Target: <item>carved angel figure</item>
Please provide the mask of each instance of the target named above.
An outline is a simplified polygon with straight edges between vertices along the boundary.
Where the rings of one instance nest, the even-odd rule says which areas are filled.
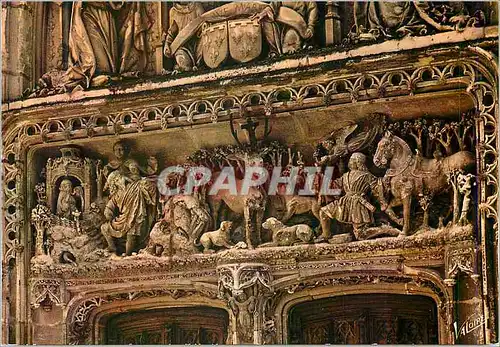
[[[83,190],[81,186],[73,188],[73,183],[69,179],[65,179],[60,183],[59,192],[56,208],[56,215],[63,218],[69,219],[73,219],[73,213],[78,211],[77,206],[77,200],[75,197],[79,198],[82,203],[82,210],[83,208]]]

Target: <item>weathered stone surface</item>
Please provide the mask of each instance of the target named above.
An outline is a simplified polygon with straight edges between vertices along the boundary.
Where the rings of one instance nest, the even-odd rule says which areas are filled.
[[[299,337],[294,330],[293,308],[310,306],[334,296],[405,295],[411,312],[411,296],[426,296],[433,312],[430,342],[492,343],[497,341],[496,262],[498,231],[498,133],[497,28],[489,25],[494,7],[468,5],[466,13],[456,7],[443,15],[440,29],[398,39],[376,37],[372,28],[349,30],[354,21],[353,6],[330,2],[317,4],[319,19],[297,2],[295,10],[314,31],[312,40],[318,49],[308,50],[302,36],[298,53],[266,60],[229,52],[242,28],[233,29],[233,17],[209,22],[203,31],[225,23],[232,29],[227,53],[242,64],[213,66],[173,76],[159,75],[171,63],[163,60],[164,39],[160,33],[169,29],[169,4],[144,3],[144,15],[150,19],[146,37],[148,62],[141,77],[110,75],[97,70],[88,76],[91,83],[110,82],[97,88],[63,88],[66,40],[70,5],[17,3],[2,5],[4,87],[2,112],[4,161],[3,300],[4,343],[32,343],[41,344],[182,341],[268,344],[318,341],[309,330]],[[284,167],[283,173],[306,166],[334,167],[337,193],[307,196],[267,195],[258,187],[245,196],[207,195],[204,187],[192,195],[160,196],[154,176],[171,165],[207,166],[215,172],[228,164],[241,174],[257,166]],[[420,343],[418,322],[407,321],[412,312],[381,319],[380,329],[390,329],[374,341]],[[330,324],[336,330],[330,343],[362,335],[360,321],[343,323],[322,318],[317,327]],[[153,310],[159,322],[169,310],[176,310],[175,321],[153,331],[141,329],[154,320],[143,317]],[[19,98],[45,71],[32,60],[42,54],[44,66],[59,71],[42,77],[31,98]],[[284,44],[292,47],[290,23],[276,15]],[[200,317],[215,316],[225,326],[217,331],[186,312],[198,312]],[[47,34],[45,51],[27,35],[38,29]],[[417,25],[435,26],[439,8],[431,4],[432,16]],[[168,177],[174,187],[186,188],[183,176]],[[114,323],[125,328],[122,338],[109,333]],[[217,3],[206,3],[205,13],[217,13]],[[247,12],[248,4],[225,6]],[[196,320],[196,329],[185,328],[190,318]],[[349,19],[338,19],[339,5]],[[246,14],[240,24],[254,25]],[[396,330],[393,320],[405,317]],[[124,18],[116,16],[108,18],[116,24]],[[48,23],[39,24],[42,12]],[[258,12],[260,20],[271,14]],[[376,14],[383,23],[386,13]]]

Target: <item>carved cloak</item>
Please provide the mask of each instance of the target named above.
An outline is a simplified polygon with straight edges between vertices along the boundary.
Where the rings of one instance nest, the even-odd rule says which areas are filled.
[[[94,74],[114,74],[135,71],[143,71],[147,63],[147,39],[146,34],[151,25],[145,11],[144,3],[105,3],[99,2],[83,3],[79,1],[73,5],[69,36],[70,66],[67,72],[68,79],[75,81],[81,80],[85,81],[85,86],[89,87]]]

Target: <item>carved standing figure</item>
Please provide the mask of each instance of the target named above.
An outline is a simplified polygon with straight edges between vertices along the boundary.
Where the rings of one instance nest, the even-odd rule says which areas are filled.
[[[257,298],[253,295],[248,296],[243,290],[228,299],[228,303],[236,319],[238,330],[238,343],[250,343],[253,341],[254,317],[254,313],[256,309],[256,304]]]
[[[156,208],[156,185],[147,179],[143,179],[126,185],[126,177],[117,170],[111,173],[108,177],[105,189],[109,187],[110,195],[104,211],[107,222],[101,226],[101,231],[108,244],[108,250],[116,254],[117,248],[114,240],[126,238],[126,255],[130,255],[141,247],[148,236],[150,230],[153,222]]]
[[[330,223],[330,219],[334,219],[338,222],[352,224],[355,237],[359,240],[364,239],[363,232],[365,228],[374,222],[373,213],[377,209],[369,201],[367,194],[371,191],[376,191],[378,184],[378,179],[372,174],[368,170],[366,166],[366,156],[361,153],[357,152],[352,154],[348,164],[349,171],[335,181],[336,185],[340,187],[344,193],[341,198],[330,203],[320,209],[320,217],[322,233],[314,242],[321,242],[325,241],[331,237]]]
[[[112,1],[104,2],[85,2],[79,1],[73,4],[69,36],[70,66],[67,72],[68,84],[82,84],[87,88],[91,85],[101,85],[108,82],[111,75],[140,72],[145,69],[147,62],[147,32],[151,25],[145,9],[145,3],[139,2]],[[94,77],[101,74],[99,78]]]
[[[170,46],[180,31],[184,29],[188,24],[200,16],[205,12],[202,3],[198,2],[175,2],[169,12],[169,25],[164,46],[164,53],[166,57],[174,58],[175,60],[174,72],[196,70],[202,58],[201,46],[199,40],[195,37],[194,37],[182,47],[173,53]]]
[[[389,132],[386,132],[384,136],[377,145],[377,149],[373,161],[376,166],[380,167],[388,165],[389,167],[383,180],[388,183],[392,197],[388,204],[381,200],[382,208],[392,220],[403,226],[403,234],[407,235],[410,228],[410,219],[411,201],[413,197],[422,196],[424,191],[431,196],[437,195],[443,192],[449,188],[448,177],[453,170],[462,170],[475,164],[475,159],[472,153],[465,151],[460,151],[452,155],[439,159],[429,159],[421,157],[417,160],[417,156],[413,154],[409,146],[405,141]],[[403,205],[403,220],[397,217],[392,207]]]

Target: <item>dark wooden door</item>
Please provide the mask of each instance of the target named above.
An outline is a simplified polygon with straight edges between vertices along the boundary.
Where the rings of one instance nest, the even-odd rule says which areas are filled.
[[[310,301],[296,305],[291,309],[289,319],[289,343],[294,344],[433,344],[438,343],[436,308],[435,304],[430,298],[419,296],[376,294],[369,295],[350,295]]]
[[[141,345],[190,344],[224,344],[226,339],[228,320],[227,312],[223,310],[209,307],[192,307],[188,308],[173,308],[131,312],[115,315],[109,318],[106,325],[106,344]]]

